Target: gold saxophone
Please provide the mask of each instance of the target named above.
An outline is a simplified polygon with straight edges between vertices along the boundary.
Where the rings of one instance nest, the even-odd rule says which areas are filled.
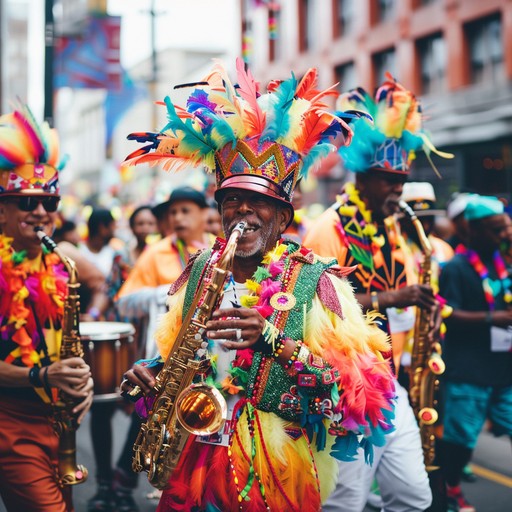
[[[133,448],[134,452],[132,466],[135,472],[147,471],[150,485],[163,490],[168,484],[169,478],[177,466],[186,443],[190,435],[207,435],[220,431],[227,417],[227,407],[224,399],[218,390],[203,383],[193,383],[196,377],[207,373],[211,365],[210,358],[197,358],[197,353],[204,341],[203,337],[206,324],[221,301],[225,283],[229,277],[238,241],[246,226],[246,222],[240,222],[233,230],[218,262],[212,266],[211,281],[206,285],[203,281],[185,318],[170,353],[156,379],[156,383],[151,393],[155,398],[147,419],[142,425]],[[141,396],[141,388],[135,387],[129,394],[133,400]]]
[[[54,428],[59,437],[59,447],[58,451],[59,465],[59,484],[63,486],[79,484],[85,482],[88,476],[88,470],[82,465],[76,464],[76,432],[78,425],[72,411],[76,404],[76,400],[59,391],[58,400],[53,404],[53,413],[52,420]],[[67,287],[68,293],[64,306],[60,360],[72,357],[83,357],[84,353],[79,333],[79,299],[78,290],[80,286],[75,262],[63,254],[61,250],[51,238],[45,234],[41,228],[36,228],[37,235],[45,247],[56,254],[64,265],[69,276]]]
[[[435,443],[434,426],[438,419],[436,394],[439,384],[438,376],[445,372],[445,365],[441,357],[441,347],[438,341],[431,343],[428,339],[431,321],[431,312],[422,308],[417,307],[414,331],[414,336],[409,373],[410,380],[409,391],[409,398],[414,412],[419,424],[425,463],[428,471],[435,469],[433,465],[435,454]],[[420,221],[410,206],[404,201],[400,201],[400,208],[410,217],[418,236],[424,257],[420,267],[419,284],[430,285],[432,272],[431,267],[432,247]]]

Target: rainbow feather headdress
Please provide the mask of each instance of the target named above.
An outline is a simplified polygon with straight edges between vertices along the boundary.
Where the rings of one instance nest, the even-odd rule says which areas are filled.
[[[350,147],[340,147],[339,152],[348,170],[359,173],[374,170],[406,175],[410,174],[410,166],[415,157],[415,151],[423,149],[435,172],[439,174],[430,157],[430,153],[434,152],[443,158],[453,158],[452,154],[441,152],[436,149],[422,128],[422,113],[420,104],[413,94],[387,73],[386,80],[377,90],[374,99],[362,88],[358,88],[341,95],[337,101],[337,108],[342,110],[355,109],[366,112],[373,120],[373,125],[366,116],[355,119],[351,124],[354,134]]]
[[[350,142],[352,131],[343,118],[352,118],[350,114],[331,113],[324,101],[326,96],[335,94],[332,88],[322,91],[316,89],[317,69],[310,69],[299,82],[293,75],[289,80],[270,82],[266,93],[260,95],[257,84],[241,59],[236,59],[237,84],[233,85],[221,64],[217,63],[209,75],[196,85],[184,108],[173,105],[169,97],[164,100],[168,116],[168,124],[158,133],[132,133],[127,138],[149,144],[130,154],[124,162],[129,165],[145,163],[162,165],[165,170],[177,171],[186,167],[203,165],[208,172],[216,172],[217,194],[227,188],[240,188],[254,190],[290,205],[296,182],[330,152],[337,148],[329,142],[331,136],[344,131],[346,143]]]
[[[38,124],[28,106],[22,105],[13,112],[0,117],[0,196],[6,195],[31,194],[46,194],[57,195],[59,192],[58,173],[65,165],[65,159],[59,161],[59,143],[56,130],[50,128],[46,122]]]

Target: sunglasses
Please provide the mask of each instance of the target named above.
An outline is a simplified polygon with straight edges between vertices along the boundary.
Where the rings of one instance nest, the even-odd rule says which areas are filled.
[[[39,204],[42,204],[44,209],[49,213],[55,212],[59,205],[60,201],[60,197],[56,196],[47,196],[43,197],[31,196],[21,196],[14,199],[16,203],[19,210],[26,212],[32,212],[37,208]]]

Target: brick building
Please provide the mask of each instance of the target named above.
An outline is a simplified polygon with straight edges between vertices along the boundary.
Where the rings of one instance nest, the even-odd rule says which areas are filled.
[[[372,91],[387,70],[421,98],[425,113],[425,127],[432,132],[435,145],[456,154],[453,161],[435,160],[444,178],[441,182],[435,178],[424,157],[419,156],[413,170],[415,179],[432,181],[441,200],[445,200],[451,193],[461,188],[483,193],[498,194],[511,199],[512,189],[512,0],[282,0],[271,2],[242,0],[242,14],[243,44],[254,75],[263,80],[287,75],[292,68],[298,75],[313,65],[319,68],[321,87],[339,81],[341,92],[360,84]],[[277,27],[275,40],[268,36],[275,19]],[[339,181],[336,172],[325,179]]]

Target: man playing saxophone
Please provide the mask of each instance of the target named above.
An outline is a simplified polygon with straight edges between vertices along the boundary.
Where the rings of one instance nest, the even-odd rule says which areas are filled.
[[[378,353],[389,349],[386,337],[370,320],[364,318],[345,277],[348,270],[339,268],[333,258],[319,259],[312,251],[280,237],[293,218],[292,193],[300,171],[304,176],[312,162],[307,157],[312,148],[325,156],[332,148],[327,142],[329,131],[351,133],[342,119],[323,111],[322,93],[316,90],[316,70],[309,70],[300,82],[293,78],[282,82],[271,82],[268,91],[258,99],[257,85],[239,60],[237,89],[220,66],[195,87],[187,102],[188,111],[175,109],[167,97],[169,125],[161,131],[157,150],[131,158],[132,164],[159,157],[167,168],[188,163],[209,165],[216,172],[217,194],[224,229],[230,248],[234,230],[246,223],[235,247],[231,271],[227,276],[219,305],[204,324],[194,324],[201,346],[194,358],[209,358],[211,370],[203,378],[223,395],[227,405],[227,420],[223,429],[210,435],[190,435],[162,496],[158,510],[162,512],[185,510],[237,511],[241,509],[262,510],[319,511],[335,480],[337,468],[335,457],[350,460],[361,445],[371,460],[373,443],[381,444],[386,433],[392,430],[394,392],[389,365]],[[191,305],[200,304],[203,290],[209,290],[223,260],[224,241],[219,240],[213,249],[197,255],[171,289],[167,314],[156,337],[163,357],[175,352],[181,330],[190,318]],[[157,368],[148,363],[136,365],[128,371],[121,387],[126,394],[139,385],[150,409]],[[197,160],[198,148],[190,144],[192,132],[204,155]]]
[[[47,236],[53,233],[59,199],[58,171],[61,167],[56,133],[45,124],[37,124],[28,108],[24,106],[14,112],[0,117],[0,402],[0,494],[8,511],[64,512],[73,510],[70,487],[61,487],[58,472],[59,438],[52,429],[52,403],[61,391],[76,401],[72,411],[79,423],[91,406],[93,385],[89,368],[80,356],[60,360],[60,348],[63,331],[64,307],[67,295],[67,275],[64,266],[57,255],[43,249],[35,228],[41,228]]]
[[[373,123],[365,117],[352,120],[354,136],[351,146],[341,146],[339,150],[345,170],[355,173],[355,183],[346,183],[335,204],[320,216],[305,235],[304,243],[320,255],[336,257],[340,265],[355,265],[356,269],[349,277],[354,286],[357,298],[365,310],[375,310],[382,314],[382,327],[391,335],[394,363],[397,371],[406,339],[415,322],[415,306],[427,315],[434,314],[439,307],[430,285],[416,283],[414,265],[393,215],[398,212],[400,196],[411,171],[411,165],[415,152],[430,143],[422,128],[421,109],[414,95],[389,75],[373,96],[360,87],[340,96],[337,104],[343,109],[363,109],[374,118]],[[387,440],[386,445],[377,450],[374,464],[370,468],[360,454],[357,468],[344,462],[340,462],[340,475],[336,489],[324,507],[325,512],[363,512],[374,477],[378,482],[382,499],[372,503],[387,512],[423,512],[431,505],[432,495],[424,464],[417,422],[409,403],[406,389],[397,383],[396,430]]]

